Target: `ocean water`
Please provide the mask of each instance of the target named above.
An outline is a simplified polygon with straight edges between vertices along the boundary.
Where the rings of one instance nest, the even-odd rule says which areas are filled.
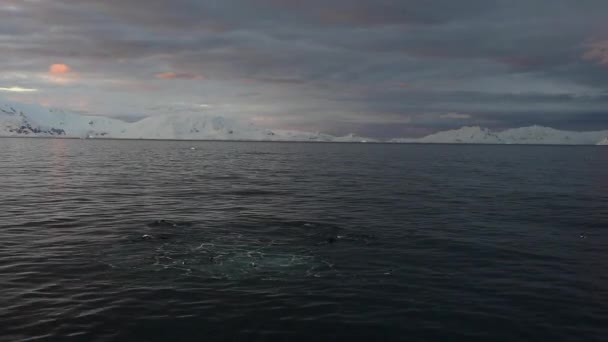
[[[489,341],[603,341],[608,335],[608,148],[597,147],[350,144],[0,139],[0,341]]]

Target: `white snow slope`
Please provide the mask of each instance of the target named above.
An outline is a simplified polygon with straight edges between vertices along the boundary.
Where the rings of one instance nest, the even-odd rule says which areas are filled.
[[[537,144],[560,145],[595,145],[600,143],[602,139],[608,136],[608,130],[602,131],[589,131],[583,132],[563,131],[541,126],[534,126],[517,128],[494,132],[488,129],[475,126],[467,126],[459,129],[439,132],[422,138],[410,139],[394,139],[390,142],[403,143],[457,143],[480,144]]]
[[[93,116],[83,115],[31,105],[11,103],[0,104],[0,136],[35,136],[46,137],[50,136],[80,138],[158,139],[209,140],[248,140],[271,141],[290,141],[365,142],[374,140],[356,136],[351,134],[344,137],[336,137],[327,134],[306,132],[262,129],[249,124],[244,124],[218,116],[209,116],[201,113],[185,114],[170,114],[159,116],[148,117],[136,122],[128,122],[101,116]]]
[[[327,134],[285,130],[272,130],[260,128],[250,124],[244,124],[218,116],[210,116],[203,114],[170,114],[159,116],[148,117],[136,122],[131,122],[100,116],[91,116],[50,109],[35,105],[6,103],[0,105],[0,136],[24,136],[88,138],[208,140],[298,141],[345,142],[377,142],[373,139],[363,138],[352,134],[342,137],[337,137]],[[584,132],[562,131],[546,127],[534,126],[511,129],[496,132],[476,126],[468,126],[459,129],[439,132],[422,138],[399,138],[388,141],[396,143],[460,143],[483,144],[544,144],[585,145],[608,145],[608,130]]]

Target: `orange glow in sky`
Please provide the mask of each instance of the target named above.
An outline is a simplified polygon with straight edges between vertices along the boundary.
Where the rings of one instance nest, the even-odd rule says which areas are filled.
[[[61,63],[57,63],[59,64],[53,64],[49,67],[49,71],[51,74],[58,75],[64,74],[70,71],[71,69],[68,65]]]

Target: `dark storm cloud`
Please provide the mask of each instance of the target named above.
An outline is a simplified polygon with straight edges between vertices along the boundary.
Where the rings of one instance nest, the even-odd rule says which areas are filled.
[[[162,103],[210,103],[225,111],[218,114],[272,117],[276,125],[342,133],[350,130],[377,135],[416,134],[468,124],[484,124],[499,128],[535,124],[583,129],[608,128],[608,48],[607,0],[463,0],[380,0],[376,1],[350,0],[247,0],[204,1],[186,0],[1,0],[0,5],[0,87],[20,86],[41,89],[32,99],[70,102],[72,98],[91,99],[89,111],[121,116],[130,111],[137,113]],[[53,63],[66,63],[74,72],[69,80],[49,78],[44,73]]]

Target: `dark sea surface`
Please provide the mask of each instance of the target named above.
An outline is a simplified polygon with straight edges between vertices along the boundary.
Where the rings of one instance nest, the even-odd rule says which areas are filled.
[[[501,341],[606,341],[608,337],[608,147],[348,144],[0,139],[0,341]]]

